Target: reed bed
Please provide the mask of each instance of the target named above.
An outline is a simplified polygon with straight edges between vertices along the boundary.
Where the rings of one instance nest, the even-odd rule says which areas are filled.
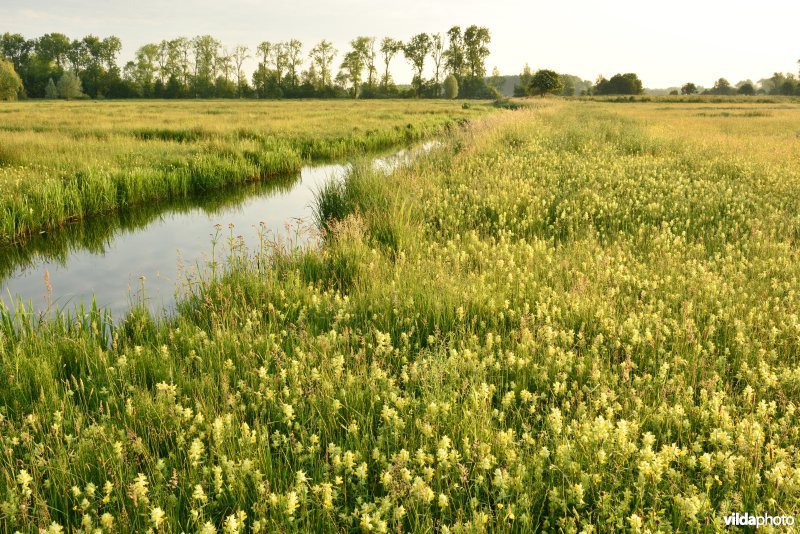
[[[232,102],[204,101],[110,102],[32,102],[6,103],[0,106],[0,241],[13,241],[75,220],[142,203],[181,198],[197,192],[292,173],[311,160],[331,160],[363,154],[420,140],[440,133],[458,123],[476,117],[491,108],[483,104],[464,109],[458,104],[446,101],[376,101]]]

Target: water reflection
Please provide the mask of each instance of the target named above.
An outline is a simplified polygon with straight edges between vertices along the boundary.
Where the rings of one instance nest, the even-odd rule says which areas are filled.
[[[310,224],[314,195],[328,180],[343,178],[351,167],[349,163],[304,167],[299,174],[226,190],[220,190],[178,201],[140,206],[67,226],[57,231],[36,236],[23,244],[0,248],[1,301],[9,308],[20,302],[33,305],[35,310],[46,310],[52,305],[62,309],[73,308],[82,302],[90,303],[94,294],[99,307],[109,310],[115,318],[121,317],[133,301],[140,299],[141,278],[144,277],[145,296],[151,309],[170,308],[174,303],[176,286],[197,264],[209,258],[212,248],[212,237],[219,231],[226,238],[230,224],[246,246],[256,250],[260,243],[259,231],[264,231],[276,238],[287,238],[286,229]],[[408,161],[418,152],[431,150],[432,142],[413,149],[372,160],[375,168],[387,172]]]

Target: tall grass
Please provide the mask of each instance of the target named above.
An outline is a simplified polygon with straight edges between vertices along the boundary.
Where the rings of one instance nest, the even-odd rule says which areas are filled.
[[[456,121],[474,117],[491,108],[487,105],[466,111],[449,102],[328,102],[278,103],[240,102],[229,104],[224,118],[206,113],[219,104],[211,102],[137,102],[27,103],[9,104],[0,131],[0,241],[18,240],[41,230],[57,227],[65,222],[147,202],[186,197],[193,193],[296,172],[308,161],[358,155],[430,137]]]
[[[424,159],[387,177],[364,168],[320,196],[319,218],[327,230],[326,246],[271,255],[230,246],[229,269],[205,276],[169,322],[138,308],[106,340],[92,334],[93,326],[0,328],[0,374],[7,384],[0,394],[0,521],[10,531],[50,527],[183,531],[407,531],[411,532],[648,531],[714,532],[724,530],[723,516],[732,512],[797,516],[800,511],[798,324],[800,269],[797,259],[798,198],[797,147],[778,125],[799,113],[789,109],[756,127],[749,117],[696,117],[694,109],[665,115],[655,107],[553,102],[536,109],[488,116]],[[738,149],[752,137],[769,146],[744,155]]]

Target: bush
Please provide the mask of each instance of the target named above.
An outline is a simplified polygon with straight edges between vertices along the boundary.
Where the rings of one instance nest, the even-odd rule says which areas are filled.
[[[13,64],[3,59],[0,59],[0,100],[15,100],[18,94],[23,88],[22,82],[19,76],[15,70]]]
[[[74,72],[68,71],[61,76],[57,85],[58,95],[62,98],[69,100],[69,99],[80,98],[83,96],[81,80]]]
[[[45,89],[45,99],[54,99],[58,98],[58,91],[56,86],[52,78],[50,78],[47,85]]]
[[[450,99],[454,99],[458,97],[459,89],[458,81],[456,77],[451,74],[444,81],[444,97]]]

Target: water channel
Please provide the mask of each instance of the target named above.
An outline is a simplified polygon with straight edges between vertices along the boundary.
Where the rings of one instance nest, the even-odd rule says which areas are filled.
[[[20,304],[31,305],[36,312],[74,309],[82,303],[88,308],[94,296],[99,307],[110,311],[115,320],[121,318],[132,303],[141,301],[143,284],[145,301],[152,310],[170,310],[174,306],[178,284],[190,276],[198,265],[204,265],[210,260],[213,242],[216,235],[220,246],[225,247],[232,232],[250,249],[258,249],[263,233],[272,240],[302,245],[312,224],[315,195],[329,180],[343,180],[351,167],[350,163],[307,165],[296,175],[274,178],[240,187],[207,192],[188,199],[140,206],[69,224],[52,232],[43,233],[21,243],[0,247],[0,301],[11,310]],[[373,167],[388,173],[432,148],[435,142],[428,143],[371,159]]]

